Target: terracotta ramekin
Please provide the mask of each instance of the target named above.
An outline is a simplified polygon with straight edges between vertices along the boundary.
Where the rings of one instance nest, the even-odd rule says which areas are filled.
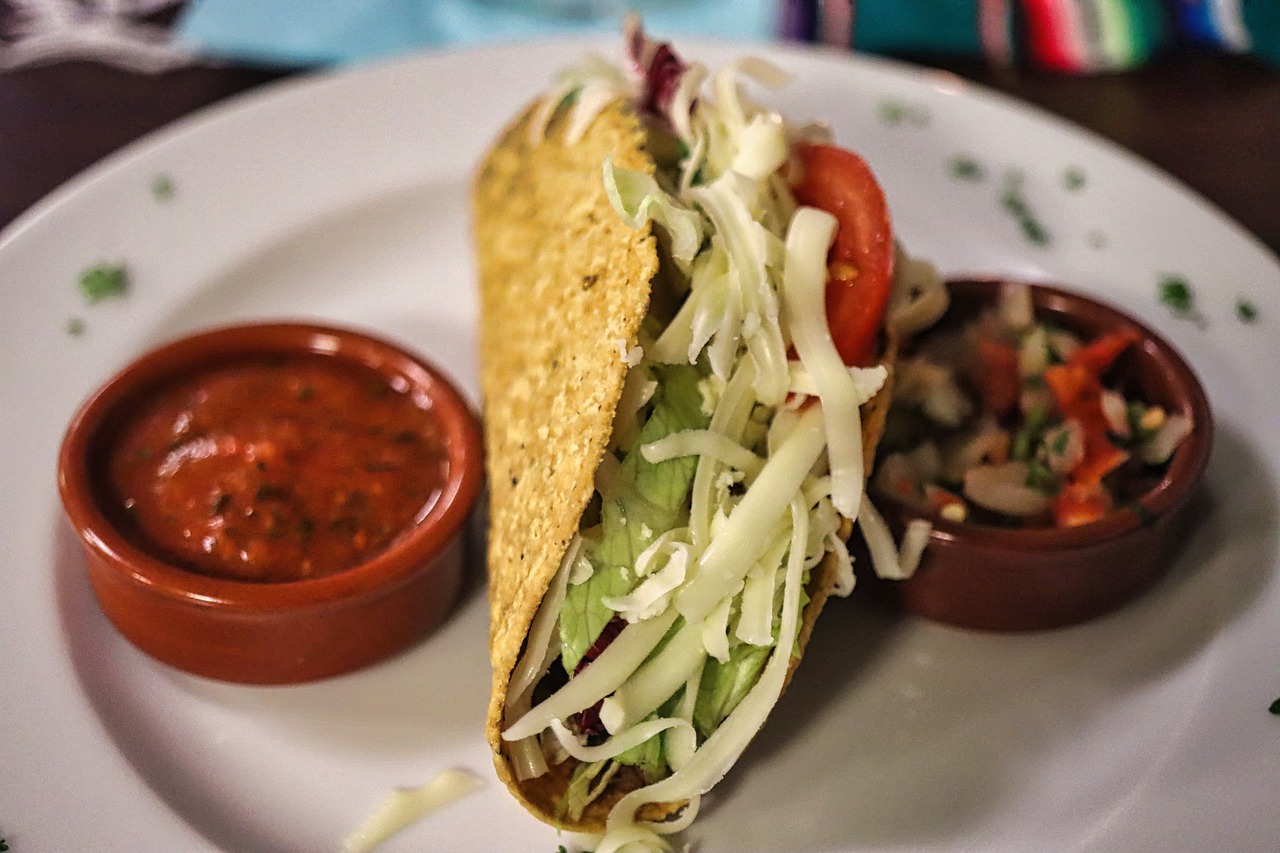
[[[859,574],[876,596],[905,611],[955,626],[1002,631],[1044,630],[1080,623],[1123,606],[1153,585],[1170,568],[1187,527],[1188,500],[1206,471],[1212,443],[1213,421],[1207,397],[1193,370],[1171,345],[1140,322],[1105,303],[1054,286],[1032,285],[1032,298],[1038,317],[1090,337],[1128,326],[1139,329],[1143,339],[1124,354],[1113,370],[1140,399],[1192,417],[1194,431],[1180,444],[1159,482],[1135,500],[1127,502],[1093,523],[1071,528],[1013,529],[931,519],[933,529],[918,571],[907,581],[881,581],[869,572]],[[1004,280],[973,279],[949,282],[953,302],[940,327],[993,303]],[[887,520],[898,535],[920,513],[883,499],[879,502]]]
[[[457,599],[464,575],[464,529],[483,482],[482,443],[479,423],[462,395],[436,367],[384,340],[348,329],[297,323],[265,323],[223,327],[185,337],[147,353],[121,370],[85,402],[67,429],[58,460],[59,488],[65,511],[80,541],[90,582],[105,615],[124,636],[147,654],[186,672],[227,681],[256,684],[288,684],[335,676],[381,660],[417,642],[441,622]],[[100,501],[99,469],[114,427],[149,391],[189,372],[239,358],[305,353],[358,363],[427,399],[445,437],[449,470],[441,494],[426,516],[385,550],[352,568],[325,577],[277,583],[255,583],[199,574],[169,562],[135,543],[111,522]]]

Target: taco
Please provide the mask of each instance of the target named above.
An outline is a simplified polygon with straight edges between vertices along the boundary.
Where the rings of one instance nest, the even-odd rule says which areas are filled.
[[[856,521],[872,543],[878,571],[893,577],[906,563],[864,495],[864,482],[885,417],[895,332],[885,316],[928,320],[945,306],[945,293],[929,265],[909,260],[894,244],[884,195],[863,160],[824,141],[821,128],[794,128],[746,98],[745,81],[777,85],[784,75],[761,60],[746,59],[709,76],[629,24],[625,70],[590,56],[504,130],[476,172],[473,212],[481,292],[481,367],[490,486],[488,559],[493,689],[486,728],[498,774],[532,815],[570,831],[607,834],[598,850],[656,846],[694,819],[700,797],[726,773],[766,718],[793,672],[827,596],[851,591],[853,575],[845,540]]]

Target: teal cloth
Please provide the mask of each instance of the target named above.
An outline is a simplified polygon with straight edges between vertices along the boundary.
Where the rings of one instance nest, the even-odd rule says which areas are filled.
[[[331,65],[360,63],[432,47],[514,40],[561,33],[618,32],[626,6],[633,7],[644,16],[646,30],[664,36],[692,35],[739,40],[766,40],[777,32],[777,8],[773,0],[634,0],[629,4],[614,0],[600,0],[595,4],[607,10],[595,16],[580,12],[590,0],[194,0],[177,23],[178,36],[206,54],[231,59],[285,65]]]
[[[976,0],[859,0],[856,7],[854,43],[859,50],[876,53],[896,53],[909,52],[969,55],[979,55],[983,52],[978,29]]]

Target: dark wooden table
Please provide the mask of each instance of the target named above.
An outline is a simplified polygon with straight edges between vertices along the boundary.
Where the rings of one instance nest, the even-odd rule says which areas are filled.
[[[1108,137],[1173,174],[1219,206],[1280,254],[1280,70],[1239,56],[1177,55],[1125,73],[1091,77],[1074,77],[1028,71],[994,70],[977,61],[912,57],[1032,102]],[[194,109],[287,74],[279,69],[225,66],[196,67],[155,76],[137,75],[97,65],[72,62],[0,73],[0,228],[50,190],[112,150]]]

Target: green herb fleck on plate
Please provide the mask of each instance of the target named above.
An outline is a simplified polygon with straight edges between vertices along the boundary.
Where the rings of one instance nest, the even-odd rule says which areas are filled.
[[[65,328],[66,332],[69,336],[76,337],[83,335],[86,329],[86,325],[83,319],[76,317],[67,319]]]
[[[1071,166],[1064,170],[1062,177],[1062,183],[1065,189],[1072,191],[1077,191],[1083,189],[1086,183],[1086,175],[1082,168],[1075,166]]]
[[[1207,325],[1207,321],[1197,308],[1193,289],[1185,277],[1175,274],[1166,274],[1158,283],[1158,295],[1160,302],[1166,306],[1177,317],[1190,320],[1199,326],[1203,327]]]
[[[971,156],[961,154],[952,158],[949,164],[949,168],[952,178],[959,181],[976,182],[984,180],[986,176],[985,170],[980,162]]]
[[[171,201],[174,197],[176,189],[172,178],[166,174],[160,174],[155,177],[151,185],[151,190],[152,194],[158,201],[165,202]]]
[[[1244,298],[1239,298],[1236,304],[1236,313],[1237,317],[1241,322],[1248,323],[1254,323],[1257,319],[1258,313],[1255,304],[1251,301]]]
[[[128,290],[129,278],[127,268],[123,263],[102,262],[88,268],[80,275],[79,284],[82,294],[91,303],[96,303],[105,298],[122,296]]]
[[[0,853],[3,851],[9,851],[10,849],[9,845],[6,843],[5,839],[0,839]]]
[[[1278,698],[1272,702],[1269,708],[1270,713],[1274,715],[1280,716],[1280,698]]]
[[[929,113],[924,107],[899,100],[883,100],[878,107],[878,112],[881,122],[888,126],[895,127],[906,125],[917,127],[926,127],[929,123]]]
[[[1024,178],[1021,172],[1014,170],[1006,174],[1000,197],[1000,206],[1014,218],[1024,236],[1030,242],[1039,246],[1047,245],[1050,241],[1050,234],[1031,209],[1023,192],[1023,184]]]

